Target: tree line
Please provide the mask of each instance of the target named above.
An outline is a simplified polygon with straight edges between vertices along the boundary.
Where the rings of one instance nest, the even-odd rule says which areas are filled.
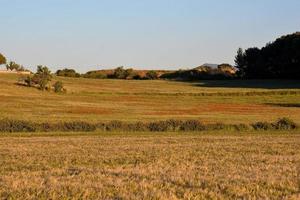
[[[189,70],[180,70],[169,72],[161,72],[154,70],[147,71],[144,73],[139,73],[135,70],[131,68],[126,69],[122,66],[112,70],[110,73],[103,72],[106,70],[90,71],[84,74],[79,74],[73,69],[65,68],[54,73],[58,76],[91,78],[102,79],[106,78],[119,79],[132,79],[141,80],[146,79],[150,80],[162,78],[167,79],[193,80],[212,79],[300,79],[300,32],[296,32],[296,33],[280,37],[273,42],[268,43],[265,47],[261,48],[254,47],[244,50],[240,48],[238,50],[235,59],[235,68],[238,70],[233,70],[232,66],[225,64],[220,65],[217,69],[201,67]],[[8,64],[4,55],[0,54],[0,65],[5,64],[8,70],[24,71],[26,70],[23,66],[11,61]],[[41,89],[45,89],[43,81],[40,80],[39,75],[36,75],[27,79],[28,85],[39,83]],[[42,68],[38,68],[37,74],[42,73],[39,72]],[[230,70],[235,72],[231,74]]]
[[[264,47],[260,49],[256,47],[246,49],[245,51],[239,47],[237,54],[235,58],[236,67],[238,70],[238,77],[245,79],[300,79],[300,32],[280,37],[273,42],[269,43]]]

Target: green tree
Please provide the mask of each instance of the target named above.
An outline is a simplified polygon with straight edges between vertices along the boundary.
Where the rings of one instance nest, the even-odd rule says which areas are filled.
[[[6,64],[6,60],[5,56],[0,53],[0,65],[5,64]]]
[[[36,73],[33,77],[34,82],[38,84],[40,89],[43,90],[47,89],[47,87],[52,78],[51,71],[45,66],[43,66],[39,65],[38,67],[37,65],[37,71]]]
[[[114,70],[114,77],[118,79],[124,79],[126,76],[126,71],[123,66],[119,67]]]
[[[79,73],[77,73],[74,69],[70,69],[66,68],[62,70],[57,70],[56,74],[57,76],[72,77],[77,77],[77,78],[81,76]]]
[[[7,64],[6,65],[7,70],[12,70],[10,71],[14,70],[19,71],[24,71],[25,70],[24,67],[12,61],[11,61]]]
[[[145,76],[146,79],[155,80],[153,79],[158,79],[159,77],[158,78],[158,73],[156,71],[152,70],[150,71],[148,71]]]
[[[242,48],[239,48],[237,52],[237,54],[235,58],[235,63],[236,67],[238,70],[238,75],[242,77],[245,76],[245,70],[246,66],[245,57],[245,53]]]

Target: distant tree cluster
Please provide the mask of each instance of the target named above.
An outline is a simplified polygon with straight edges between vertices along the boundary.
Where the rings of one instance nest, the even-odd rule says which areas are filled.
[[[39,89],[44,91],[45,90],[50,91],[52,87],[56,93],[66,92],[62,82],[60,81],[55,82],[51,87],[51,83],[50,85],[52,78],[51,71],[45,66],[40,65],[38,66],[37,67],[37,72],[34,74],[21,79],[22,83],[23,81],[27,86],[32,87],[38,87]]]
[[[106,70],[90,71],[81,76],[85,78],[105,79],[116,79],[135,80],[149,80],[158,79],[159,77],[158,71],[152,70],[144,72],[142,69],[141,71],[135,70],[131,68],[126,69],[122,66],[120,67],[118,67],[112,70]]]
[[[264,47],[260,49],[255,47],[247,49],[244,51],[240,48],[237,53],[235,61],[239,76],[243,78],[254,79],[300,79],[300,32],[278,38],[275,42],[269,43]]]
[[[0,52],[0,65],[4,65],[4,64],[6,65],[6,69],[12,71],[27,71],[24,66],[21,65],[16,63],[17,62],[11,61],[7,63],[7,61],[6,57],[2,54]]]
[[[203,80],[217,80],[232,79],[236,78],[236,71],[234,67],[228,64],[222,64],[217,67],[218,68],[214,68],[207,66],[202,66],[189,70],[179,70],[172,72],[163,74],[160,78],[169,79],[184,80],[188,81]]]
[[[135,74],[133,69],[131,68],[127,69],[123,69],[125,68],[121,66],[121,67],[116,68],[114,71],[113,77],[111,78],[122,79],[133,79],[133,77],[137,74]]]
[[[26,70],[23,66],[16,63],[12,61],[11,61],[7,64],[6,65],[7,70],[16,71],[26,71]]]
[[[71,77],[75,77],[77,78],[82,76],[73,69],[64,68],[66,69],[58,70],[57,70],[55,74],[58,76]]]
[[[98,79],[104,79],[108,78],[108,75],[107,74],[100,71],[90,71],[82,75],[83,78],[87,78]]]

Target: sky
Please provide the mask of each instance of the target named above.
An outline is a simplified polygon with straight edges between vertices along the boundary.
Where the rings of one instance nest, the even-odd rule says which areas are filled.
[[[119,66],[131,67],[139,69],[182,69],[196,67],[204,63],[234,63],[234,57],[238,48],[260,47],[282,35],[300,31],[300,0],[295,0],[0,0],[0,53],[4,54],[7,58],[23,65],[30,70],[35,70],[37,65],[46,65],[53,71],[66,67],[73,68],[81,72],[96,69],[113,68]]]

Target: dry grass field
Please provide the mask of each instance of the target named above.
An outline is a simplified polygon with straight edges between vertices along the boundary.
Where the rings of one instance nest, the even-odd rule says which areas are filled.
[[[296,132],[259,133],[229,134],[221,133],[190,133],[182,134],[166,133],[162,134],[140,133],[133,134],[129,133],[97,133],[90,135],[82,133],[67,135],[42,135],[14,134],[9,136],[1,135],[0,140],[0,199],[300,199],[300,134]]]
[[[0,199],[300,199],[300,129],[291,131],[249,131],[243,132],[231,131],[168,133],[121,133],[115,132],[69,133],[0,133]],[[197,119],[207,123],[219,122],[236,124],[243,123],[247,124],[259,121],[272,121],[286,116],[300,124],[300,81],[240,81],[236,80],[217,81],[181,82],[161,80],[153,81],[105,80],[64,78],[54,78],[63,81],[68,91],[66,94],[56,94],[22,86],[16,84],[17,75],[0,75],[0,119],[17,119],[38,122],[81,121],[92,122],[119,120],[128,122],[173,119]]]
[[[198,119],[204,122],[243,123],[250,123],[258,121],[273,121],[281,117],[288,117],[300,124],[300,81],[239,81],[235,80],[219,81],[181,82],[159,80],[155,81],[113,80],[106,80],[66,78],[55,78],[63,81],[68,91],[66,95],[60,95],[47,92],[42,92],[34,88],[29,88],[16,85],[17,75],[0,75],[0,118],[5,118],[22,119],[41,122],[64,121],[71,121],[78,120],[92,122],[116,120],[127,121],[148,121],[170,119]],[[287,92],[296,92],[289,94],[284,94]]]

